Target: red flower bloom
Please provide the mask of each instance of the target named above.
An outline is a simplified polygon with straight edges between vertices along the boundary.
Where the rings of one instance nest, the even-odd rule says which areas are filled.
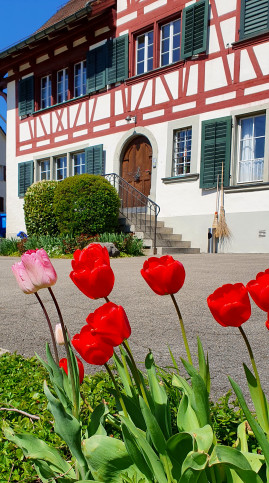
[[[110,266],[109,255],[107,249],[99,244],[91,244],[82,250],[76,250],[74,253],[74,260],[72,260],[72,266],[73,270],[70,274],[71,279],[79,289],[83,293],[91,299],[96,299],[108,296],[113,289],[114,281],[114,274]]]
[[[83,381],[84,375],[84,368],[83,364],[77,356],[76,357],[78,365],[79,373],[79,379],[80,385]],[[62,367],[66,374],[68,374],[68,365],[67,358],[62,358],[59,362],[59,366]]]
[[[131,335],[131,328],[126,314],[122,306],[119,306],[111,302],[108,302],[94,311],[94,312],[89,314],[86,320],[90,327],[92,335],[97,335],[101,337],[104,342],[114,347],[119,345],[126,339]]]
[[[223,326],[228,326],[239,327],[250,318],[251,312],[251,305],[246,287],[241,282],[236,284],[226,284],[214,291],[207,299],[208,306],[213,316],[218,323]]]
[[[261,272],[256,275],[256,280],[251,280],[246,286],[252,298],[258,307],[265,312],[269,312],[269,269],[266,269],[265,272]]]
[[[80,333],[75,335],[72,340],[72,343],[74,347],[84,360],[90,364],[99,365],[103,365],[112,357],[113,353],[113,346],[108,344],[104,342],[102,338],[97,335],[93,335],[91,327],[88,325],[84,325],[81,330]]]
[[[185,271],[184,267],[181,262],[174,260],[172,256],[166,255],[159,258],[155,257],[150,258],[144,262],[143,269],[141,269],[141,273],[143,277],[153,291],[159,295],[175,294],[180,290],[184,283],[185,277]]]

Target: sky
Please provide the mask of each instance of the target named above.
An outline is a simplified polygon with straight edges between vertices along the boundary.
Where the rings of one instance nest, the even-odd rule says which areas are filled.
[[[29,37],[38,29],[63,5],[68,2],[65,0],[0,0],[0,52],[26,38]],[[6,131],[5,124],[1,118],[1,114],[6,120],[6,103],[1,96],[0,99],[0,126]]]

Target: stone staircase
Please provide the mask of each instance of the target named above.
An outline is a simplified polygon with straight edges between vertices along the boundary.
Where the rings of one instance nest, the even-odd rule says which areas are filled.
[[[157,251],[157,255],[163,255],[170,254],[168,255],[187,254],[195,254],[200,253],[200,248],[191,248],[191,242],[189,241],[182,240],[182,234],[173,234],[173,228],[167,227],[163,221],[157,221],[157,236],[156,241]],[[143,230],[143,222],[139,227],[134,225],[130,220],[121,215],[119,220],[122,231],[127,232],[133,232],[136,237],[143,240],[144,251],[146,255],[153,255],[153,241]]]

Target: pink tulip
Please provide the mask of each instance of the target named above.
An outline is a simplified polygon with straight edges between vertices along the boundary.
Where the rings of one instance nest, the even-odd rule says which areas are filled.
[[[44,248],[36,250],[30,250],[23,254],[21,258],[21,262],[17,263],[12,266],[12,270],[19,285],[22,291],[28,294],[37,292],[39,289],[53,286],[57,280],[57,275]]]

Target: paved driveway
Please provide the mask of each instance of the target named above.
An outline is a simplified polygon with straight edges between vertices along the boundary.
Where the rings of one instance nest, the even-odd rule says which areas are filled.
[[[224,283],[247,282],[255,277],[257,273],[269,267],[269,255],[203,254],[199,255],[183,255],[178,259],[184,264],[186,271],[186,280],[184,286],[176,296],[181,309],[192,353],[197,354],[196,338],[198,334],[209,354],[212,382],[212,395],[217,398],[230,388],[226,374],[229,374],[239,382],[245,385],[242,362],[250,364],[244,343],[238,329],[223,328],[215,322],[210,313],[206,301],[207,296]],[[164,366],[171,364],[168,348],[168,344],[177,359],[185,354],[176,315],[170,296],[162,297],[153,293],[139,274],[145,257],[110,260],[116,279],[114,288],[110,296],[110,300],[124,307],[128,315],[132,328],[130,344],[138,361],[143,361],[148,348],[152,349],[157,364]],[[47,325],[40,307],[34,295],[25,295],[19,289],[10,268],[19,259],[0,257],[0,267],[1,273],[0,288],[1,298],[0,347],[11,351],[15,351],[27,357],[33,356],[35,352],[44,357],[45,342],[49,340]],[[54,292],[60,304],[65,321],[71,335],[79,331],[89,313],[102,304],[102,301],[92,301],[79,292],[68,276],[70,271],[70,260],[56,259],[53,263],[58,274],[58,281],[54,288]],[[250,339],[260,372],[264,389],[269,395],[269,333],[265,327],[266,314],[253,305],[252,318],[243,326]],[[53,324],[57,323],[57,315],[47,289],[39,292],[51,316]],[[88,365],[88,372],[92,370]]]

